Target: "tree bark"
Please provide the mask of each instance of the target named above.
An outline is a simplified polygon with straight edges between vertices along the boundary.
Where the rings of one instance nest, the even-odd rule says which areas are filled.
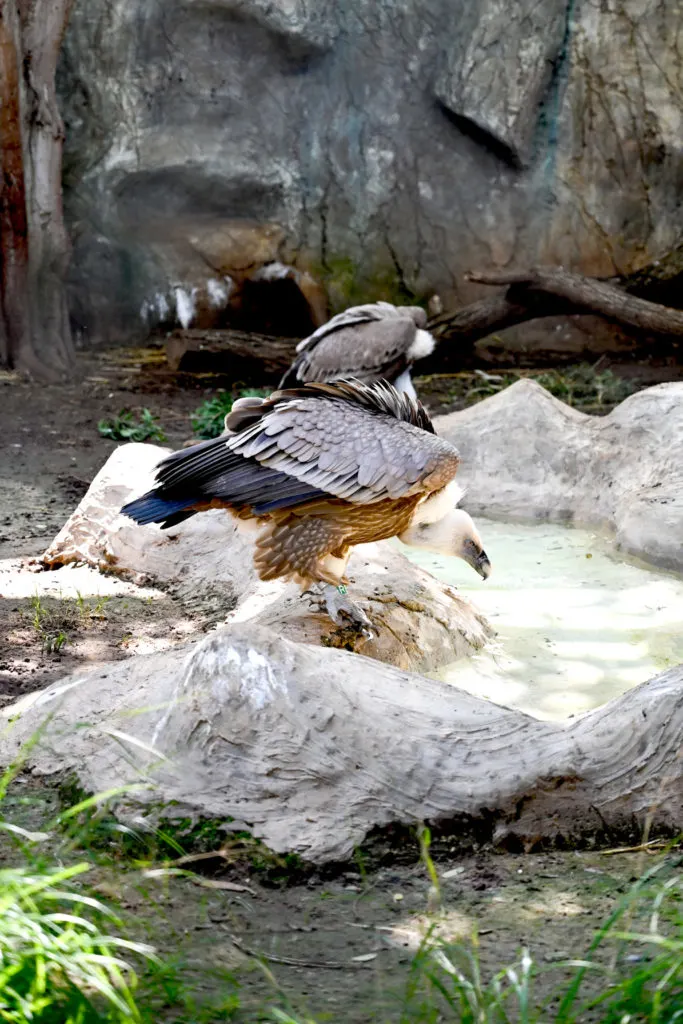
[[[30,344],[30,324],[26,299],[28,291],[28,235],[22,131],[21,92],[19,63],[20,41],[20,23],[14,0],[0,0],[0,350],[0,362],[10,366],[14,364],[16,354]]]
[[[542,292],[565,301],[578,308],[598,313],[606,318],[635,329],[658,334],[683,336],[683,312],[657,304],[630,294],[610,283],[568,272],[562,268],[541,267],[522,272],[474,272],[469,274],[469,279],[479,283],[512,287],[516,286]]]
[[[3,102],[0,118],[0,161],[2,172],[0,253],[3,265],[1,305],[4,329],[0,357],[4,363],[43,379],[55,379],[66,375],[72,366],[74,355],[64,283],[70,247],[63,220],[61,174],[64,129],[57,106],[55,80],[58,55],[73,0],[0,0],[0,93]]]

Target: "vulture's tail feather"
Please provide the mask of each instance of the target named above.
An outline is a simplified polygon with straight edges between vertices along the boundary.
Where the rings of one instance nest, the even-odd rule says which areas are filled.
[[[279,390],[301,386],[301,382],[297,376],[298,366],[298,361],[295,361],[287,370],[281,379],[278,385],[278,390]]]
[[[168,499],[161,497],[156,491],[150,491],[134,501],[128,503],[122,507],[121,513],[132,519],[139,525],[145,525],[155,523],[162,523],[164,528],[174,525],[196,513],[191,507],[197,499]]]

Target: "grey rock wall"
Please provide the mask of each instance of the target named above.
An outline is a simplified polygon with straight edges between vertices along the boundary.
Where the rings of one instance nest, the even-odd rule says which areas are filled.
[[[589,273],[627,272],[654,259],[680,236],[683,223],[681,14],[678,0],[515,0],[183,0],[76,0],[61,59],[59,86],[66,123],[65,204],[74,246],[70,295],[75,322],[91,342],[139,335],[158,322],[216,323],[246,280],[266,264],[273,279],[290,263],[325,284],[334,309],[366,297],[400,300],[437,291],[448,305],[480,294],[462,278],[473,267],[552,261]]]

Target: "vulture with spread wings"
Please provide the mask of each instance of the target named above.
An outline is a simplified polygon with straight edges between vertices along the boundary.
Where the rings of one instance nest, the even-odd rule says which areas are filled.
[[[427,315],[421,307],[399,306],[380,301],[376,303],[352,307],[335,316],[298,344],[296,358],[281,380],[280,388],[294,387],[311,382],[327,382],[352,377],[368,382],[384,379],[394,384],[397,389],[416,397],[411,377],[411,369],[414,362],[431,354],[435,346],[435,339],[426,329]]]
[[[122,512],[140,524],[160,523],[166,529],[203,510],[223,507],[240,520],[255,520],[259,528],[254,561],[260,579],[293,579],[305,588],[321,583],[328,610],[335,623],[342,615],[366,632],[370,624],[364,612],[346,597],[346,565],[353,546],[396,536],[405,543],[461,557],[486,579],[491,567],[471,517],[456,506],[462,492],[454,480],[460,460],[456,448],[437,436],[422,404],[383,381],[369,385],[350,379],[277,391],[268,398],[244,398],[235,402],[226,422],[230,433],[173,453],[158,464],[154,489],[124,506]]]

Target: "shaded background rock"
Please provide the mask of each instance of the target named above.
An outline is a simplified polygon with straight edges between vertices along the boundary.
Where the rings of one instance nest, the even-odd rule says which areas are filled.
[[[457,446],[463,458],[458,478],[468,490],[464,502],[471,513],[526,520],[564,521],[607,529],[619,548],[659,566],[680,571],[683,567],[683,383],[664,383],[632,395],[605,417],[588,416],[558,400],[529,378],[470,408],[435,418],[436,431]]]
[[[167,531],[154,526],[140,527],[119,513],[120,507],[152,486],[155,466],[168,450],[147,444],[127,444],[117,448],[92,482],[88,492],[41,559],[50,568],[77,561],[130,575],[139,582],[150,581],[167,588],[199,610],[202,602],[222,603],[231,622],[254,621],[268,627],[277,635],[330,647],[344,647],[406,669],[428,672],[481,648],[494,633],[482,615],[463,596],[417,567],[386,542],[359,546],[353,553],[349,565],[352,597],[365,607],[378,635],[369,641],[353,631],[333,626],[324,608],[303,598],[299,586],[278,581],[263,584],[254,572],[252,543],[237,530],[231,517],[220,509],[200,514]]]
[[[678,3],[643,4],[638,0],[504,4],[496,0],[412,0],[401,7],[371,0],[285,4],[251,0],[178,3],[76,0],[61,60],[60,93],[66,122],[65,203],[74,246],[70,291],[74,321],[85,344],[141,336],[151,327],[181,322],[212,326],[241,309],[241,284],[262,268],[292,265],[326,287],[334,311],[360,298],[407,299],[437,291],[448,306],[484,294],[461,277],[472,267],[557,262],[587,274],[627,273],[659,256],[680,238],[683,222],[679,199],[682,65],[677,43]],[[577,334],[566,323],[519,330],[510,345],[521,351],[553,331],[557,349],[599,348],[604,342]],[[285,301],[276,333],[304,333],[306,308],[292,311]]]
[[[649,821],[652,830],[679,834],[683,801],[683,687],[680,667],[671,670],[569,724],[543,722],[452,687],[347,653],[289,642],[271,631],[251,624],[221,629],[190,649],[145,656],[64,679],[0,712],[0,721],[13,721],[5,733],[6,757],[13,758],[42,725],[39,743],[26,752],[27,765],[40,775],[73,770],[86,790],[99,793],[116,786],[149,781],[155,788],[125,794],[137,828],[151,804],[153,820],[203,815],[253,833],[276,851],[294,851],[317,863],[346,859],[374,827],[398,823],[473,821],[483,837],[530,849],[542,842],[577,841],[604,828],[612,841]]]

